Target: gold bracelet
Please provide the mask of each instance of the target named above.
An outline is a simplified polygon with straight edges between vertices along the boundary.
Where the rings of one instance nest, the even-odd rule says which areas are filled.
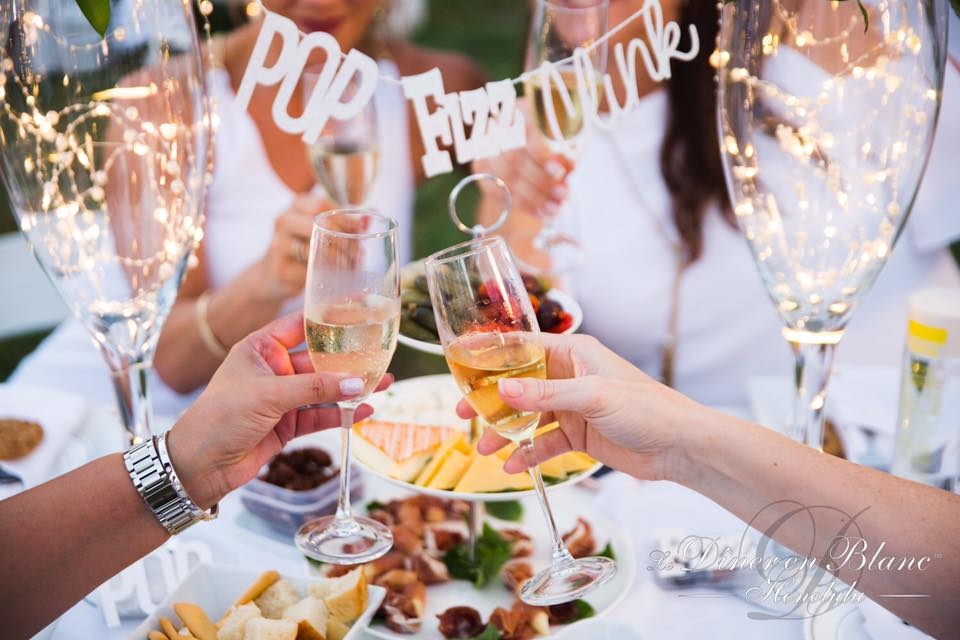
[[[198,297],[196,304],[196,316],[197,324],[201,339],[209,351],[221,360],[225,359],[228,353],[228,349],[216,336],[212,330],[208,320],[208,306],[211,292],[207,290]]]

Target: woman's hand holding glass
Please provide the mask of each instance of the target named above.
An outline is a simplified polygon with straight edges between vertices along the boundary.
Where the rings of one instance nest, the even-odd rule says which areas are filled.
[[[518,409],[505,402],[498,393],[498,384],[507,384],[511,381],[536,381],[546,377],[546,356],[531,302],[511,253],[500,237],[490,237],[463,243],[432,255],[425,262],[426,275],[440,336],[449,368],[470,406],[501,436],[517,443],[519,450],[528,456],[532,454],[534,433],[541,416],[539,410]],[[612,578],[617,569],[610,559],[597,557],[573,559],[559,534],[545,491],[539,467],[531,462],[530,475],[552,539],[553,553],[550,567],[532,577],[519,591],[520,600],[538,606],[566,602],[581,596]]]

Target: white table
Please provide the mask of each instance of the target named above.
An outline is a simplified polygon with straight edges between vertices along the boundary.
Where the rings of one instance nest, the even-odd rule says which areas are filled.
[[[589,502],[591,508],[604,514],[633,536],[636,547],[636,581],[622,602],[612,612],[611,617],[629,623],[644,639],[701,638],[741,640],[778,638],[785,640],[802,640],[803,624],[797,621],[753,621],[746,615],[757,608],[734,595],[699,589],[671,591],[658,586],[649,569],[654,537],[667,530],[709,536],[743,532],[744,526],[741,521],[700,495],[672,483],[641,482],[618,472],[602,477],[599,493],[576,487],[557,494],[558,498]],[[254,532],[248,527],[250,519],[235,492],[222,501],[219,520],[192,527],[180,538],[202,540],[211,546],[215,561],[236,564],[259,570],[273,569],[292,575],[301,575],[307,572],[306,562],[292,544]],[[82,601],[62,616],[51,637],[58,639],[127,638],[140,620],[127,619],[119,629],[106,628],[100,609],[86,601]],[[103,425],[103,412],[92,412],[92,417],[81,433],[100,450],[116,449],[119,437],[114,425]],[[525,505],[527,509],[536,510],[532,501]]]

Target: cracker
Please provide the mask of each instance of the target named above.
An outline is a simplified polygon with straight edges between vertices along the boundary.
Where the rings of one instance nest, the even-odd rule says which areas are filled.
[[[22,458],[33,451],[43,439],[44,432],[40,424],[30,421],[10,418],[0,419],[0,460],[12,460]]]
[[[239,598],[235,603],[234,607],[250,602],[261,596],[265,590],[279,580],[280,576],[277,571],[273,570],[266,572],[259,576],[257,580],[252,584],[247,589]]]
[[[201,607],[191,603],[176,603],[172,606],[177,615],[192,634],[199,640],[217,640],[218,636],[218,632],[216,627]]]
[[[179,632],[169,619],[165,617],[161,617],[159,621],[161,629],[170,640],[179,640],[180,636]]]

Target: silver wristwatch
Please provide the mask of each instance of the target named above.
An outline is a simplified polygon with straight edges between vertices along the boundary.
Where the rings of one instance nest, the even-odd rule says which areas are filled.
[[[127,450],[123,455],[125,466],[136,489],[148,507],[165,529],[172,535],[176,535],[197,522],[216,518],[218,511],[218,505],[214,505],[209,511],[204,511],[190,499],[179,480],[168,454],[166,444],[167,432],[160,437],[154,436]]]

